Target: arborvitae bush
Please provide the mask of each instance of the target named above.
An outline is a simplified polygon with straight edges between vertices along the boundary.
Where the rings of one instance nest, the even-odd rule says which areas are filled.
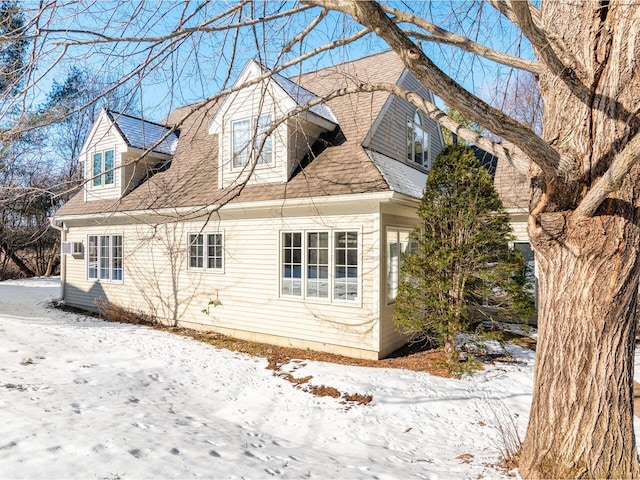
[[[428,178],[419,210],[420,224],[411,234],[412,250],[403,256],[400,265],[400,278],[394,313],[394,321],[398,330],[419,340],[429,340],[444,347],[452,366],[460,361],[455,341],[458,334],[477,330],[483,319],[528,319],[533,313],[533,300],[526,283],[523,257],[508,245],[514,240],[507,214],[495,189],[490,174],[482,167],[471,149],[460,145],[449,145],[436,157]]]

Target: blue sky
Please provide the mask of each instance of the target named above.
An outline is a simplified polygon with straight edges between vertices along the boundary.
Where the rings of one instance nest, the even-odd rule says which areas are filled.
[[[131,77],[127,84],[134,88],[137,81],[141,84],[138,109],[150,120],[160,120],[173,108],[199,100],[220,90],[228,74],[232,82],[248,60],[252,58],[272,66],[338,38],[354,33],[361,28],[357,23],[331,12],[302,43],[297,43],[288,54],[281,56],[281,47],[305,27],[319,13],[319,9],[312,9],[289,18],[240,29],[234,39],[234,32],[222,31],[213,33],[195,32],[175,46],[170,54],[162,54],[159,47],[149,42],[122,42],[72,46],[44,77],[34,92],[36,102],[49,90],[53,79],[62,80],[71,65],[87,68],[101,77],[115,80],[130,75],[148,58],[158,55],[150,68],[141,70]],[[185,9],[179,2],[144,2],[140,5],[133,2],[118,3],[98,1],[93,3],[69,3],[56,11],[50,25],[65,32],[50,34],[41,57],[40,71],[44,73],[61,51],[60,41],[96,39],[89,32],[97,32],[120,37],[147,38],[172,32],[180,18],[194,17],[184,25],[193,26],[220,13],[230,5],[226,2],[189,3]],[[434,19],[445,28],[463,32],[497,49],[518,53],[519,47],[512,25],[499,21],[484,9],[478,9],[472,3],[418,2],[401,2],[397,6]],[[489,96],[497,83],[507,77],[509,70],[462,53],[458,49],[425,42],[422,48],[442,68],[456,78],[466,88],[484,96]],[[284,73],[291,75],[360,57],[389,48],[372,34],[348,46],[323,53]],[[293,7],[293,3],[272,1],[255,4],[255,8],[265,10],[251,13],[257,16]],[[227,16],[216,24],[227,24],[236,20]],[[72,29],[86,33],[69,33]],[[31,9],[36,4],[25,4]]]

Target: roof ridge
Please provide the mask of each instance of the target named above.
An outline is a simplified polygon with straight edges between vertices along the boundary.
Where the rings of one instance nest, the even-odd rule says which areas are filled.
[[[132,119],[139,120],[143,122],[161,127],[169,130],[169,129],[173,128],[164,124],[148,120],[142,117],[140,117],[110,109],[105,108],[105,110],[110,116],[113,121],[115,119],[111,116],[114,114],[118,116],[123,116],[128,117]],[[180,106],[176,108],[181,108]]]

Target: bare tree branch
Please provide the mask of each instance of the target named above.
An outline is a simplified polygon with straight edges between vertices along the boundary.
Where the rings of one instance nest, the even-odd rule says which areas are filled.
[[[585,78],[584,73],[577,68],[577,64],[574,59],[565,59],[568,55],[565,51],[556,52],[552,46],[548,37],[544,31],[536,25],[532,17],[529,2],[520,0],[510,0],[510,6],[513,13],[515,23],[519,26],[521,30],[531,43],[538,57],[542,60],[552,73],[561,79],[576,92],[584,92],[584,88],[581,83]]]
[[[486,127],[512,144],[516,145],[535,163],[541,168],[549,192],[555,190],[558,179],[558,170],[560,163],[560,155],[530,129],[480,99],[463,88],[435,65],[407,36],[382,9],[378,4],[374,3],[343,0],[307,0],[307,3],[341,11],[350,15],[362,24],[368,27],[391,46],[399,54],[407,68],[428,88],[468,119]]]
[[[476,54],[493,61],[504,65],[528,71],[538,75],[541,71],[539,64],[536,62],[528,60],[491,49],[468,38],[448,31],[428,21],[421,17],[387,6],[382,6],[383,10],[395,16],[394,20],[398,23],[410,23],[429,32],[429,35],[423,33],[405,30],[406,35],[422,40],[446,44],[458,47],[468,52]]]
[[[491,5],[498,11],[513,23],[517,24],[515,15],[510,5],[504,0],[487,0],[490,5]],[[537,8],[530,4],[530,10],[531,16],[534,22],[538,25],[540,24],[540,12]]]
[[[625,178],[633,167],[640,161],[640,133],[637,133],[614,159],[609,169],[596,181],[575,210],[575,214],[577,218],[585,218],[593,216],[597,209],[608,196],[608,195],[620,189]]]
[[[160,43],[178,37],[189,35],[198,32],[205,32],[210,33],[235,29],[242,27],[255,25],[282,18],[291,16],[309,9],[311,7],[305,6],[299,7],[274,14],[266,17],[254,18],[239,22],[233,23],[225,23],[215,26],[210,25],[231,15],[243,6],[249,2],[249,0],[245,0],[239,4],[232,7],[215,17],[208,19],[203,23],[193,27],[185,28],[182,27],[183,22],[172,32],[166,35],[154,37],[134,36],[136,37],[118,37],[110,36],[90,30],[76,30],[42,29],[41,33],[54,33],[77,34],[92,37],[92,39],[61,42],[66,45],[72,46],[106,43],[119,43],[123,42],[146,43]]]

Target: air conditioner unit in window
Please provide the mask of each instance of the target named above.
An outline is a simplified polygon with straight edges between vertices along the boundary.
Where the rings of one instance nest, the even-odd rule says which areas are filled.
[[[65,255],[69,255],[72,254],[72,242],[62,242],[61,245],[61,254]]]
[[[71,255],[75,257],[79,257],[83,256],[83,246],[82,242],[62,242],[61,247],[61,253],[67,255]]]

